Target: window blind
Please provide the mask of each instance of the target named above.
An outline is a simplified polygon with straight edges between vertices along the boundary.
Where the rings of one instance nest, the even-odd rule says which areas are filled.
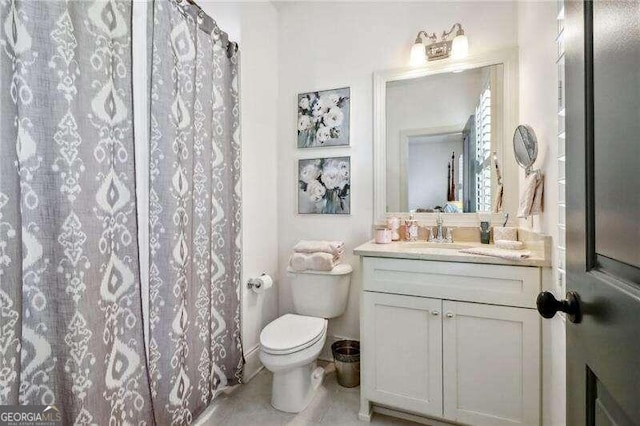
[[[489,80],[480,96],[479,102],[476,108],[475,120],[476,144],[476,151],[475,156],[477,165],[476,170],[476,201],[477,211],[491,211],[492,207],[491,198],[491,162],[490,158],[491,146],[491,88]]]

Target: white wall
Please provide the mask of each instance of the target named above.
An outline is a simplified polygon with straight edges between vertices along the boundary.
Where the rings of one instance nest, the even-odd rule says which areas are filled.
[[[544,2],[520,2],[518,6],[518,33],[520,58],[520,122],[531,125],[536,132],[539,143],[539,157],[534,167],[540,168],[545,175],[544,214],[531,220],[521,221],[521,225],[552,236],[554,241],[553,256],[553,269],[549,270],[544,282],[546,289],[555,291],[557,296],[563,296],[562,291],[556,287],[556,254],[558,213],[557,208],[558,199],[557,126],[557,72],[556,61],[557,6],[555,0]],[[565,425],[565,322],[559,315],[552,319],[543,321],[543,409],[544,425]],[[522,171],[520,175],[522,184],[524,177]]]
[[[470,40],[470,52],[516,46],[517,30],[516,4],[504,2],[443,2],[415,3],[394,2],[386,3],[348,2],[338,3],[314,2],[286,2],[279,5],[279,51],[278,182],[279,266],[280,276],[279,307],[281,313],[293,311],[289,280],[285,272],[291,247],[300,239],[340,239],[346,242],[347,262],[354,266],[349,303],[345,315],[330,321],[328,343],[336,336],[359,338],[359,319],[360,269],[359,260],[351,254],[353,248],[370,238],[373,218],[372,73],[377,70],[408,66],[409,52],[418,30],[424,28],[439,32],[461,21]],[[296,212],[296,164],[298,158],[351,155],[352,159],[352,214],[348,216],[299,216]],[[351,147],[298,150],[296,146],[296,95],[304,91],[351,86]]]
[[[419,208],[432,209],[437,206],[444,206],[447,200],[448,186],[448,165],[451,161],[452,153],[455,152],[454,180],[456,184],[456,195],[460,187],[459,174],[459,158],[463,150],[463,137],[461,132],[456,134],[410,137],[409,141],[407,174],[408,198],[408,210],[415,210]]]
[[[276,147],[278,139],[276,134],[278,83],[277,11],[272,3],[224,3],[202,0],[198,2],[203,8],[233,40],[240,43],[241,91],[242,175],[243,210],[242,225],[243,250],[242,317],[242,337],[246,362],[245,377],[251,377],[260,367],[258,358],[259,334],[263,327],[277,316],[277,281],[273,289],[259,296],[247,289],[245,283],[249,278],[259,276],[263,271],[277,278],[278,228],[277,217],[277,190]]]
[[[439,74],[416,79],[387,83],[386,97],[387,151],[387,212],[407,211],[406,206],[402,206],[400,193],[402,183],[400,178],[401,152],[400,146],[402,132],[421,129],[432,129],[455,126],[461,131],[469,118],[475,111],[483,85],[483,69],[476,69],[458,73]],[[446,188],[446,161],[444,167],[444,188]]]
[[[347,246],[347,260],[355,269],[349,304],[345,316],[330,322],[329,336],[359,337],[359,260],[350,254],[353,248],[369,238],[373,215],[372,158],[372,75],[374,71],[407,65],[410,48],[418,28],[439,32],[457,21],[464,25],[472,53],[520,44],[520,121],[534,126],[541,144],[539,165],[546,172],[545,215],[527,224],[537,230],[556,236],[557,166],[555,160],[556,134],[555,2],[513,2],[345,3],[293,2],[279,3],[276,8],[269,3],[222,3],[199,0],[203,6],[234,39],[240,41],[242,58],[242,103],[244,220],[244,280],[265,271],[277,275],[277,290],[257,298],[243,289],[243,336],[246,355],[254,353],[261,327],[277,315],[279,298],[279,313],[292,312],[290,282],[285,272],[290,249],[298,239],[343,239]],[[319,155],[332,156],[352,155],[352,216],[297,216],[296,211],[296,166],[298,158],[311,158]],[[296,94],[312,90],[346,86],[352,87],[351,148],[296,149]],[[564,425],[564,324],[558,319],[543,322],[544,424],[554,426]]]

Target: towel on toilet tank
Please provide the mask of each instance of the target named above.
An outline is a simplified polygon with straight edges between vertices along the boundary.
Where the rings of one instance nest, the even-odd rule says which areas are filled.
[[[333,255],[335,262],[339,262],[343,256],[344,250],[344,243],[341,241],[323,241],[301,240],[294,246],[293,251],[296,253],[310,254],[317,253],[327,253]]]
[[[290,265],[293,270],[300,272],[307,270],[326,271],[331,271],[339,262],[335,260],[334,256],[332,254],[323,252],[317,252],[308,254],[306,253],[298,253],[294,252],[290,259]]]

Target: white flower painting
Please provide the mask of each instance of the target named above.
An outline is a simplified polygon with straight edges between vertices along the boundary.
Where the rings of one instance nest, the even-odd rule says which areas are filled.
[[[303,214],[350,214],[350,191],[351,187],[350,166],[350,157],[337,157],[335,158],[309,159],[299,160],[298,171],[298,213]]]
[[[297,124],[298,134],[298,148],[309,148],[327,146],[342,146],[349,145],[350,88],[337,89],[299,94],[298,99],[298,120]]]

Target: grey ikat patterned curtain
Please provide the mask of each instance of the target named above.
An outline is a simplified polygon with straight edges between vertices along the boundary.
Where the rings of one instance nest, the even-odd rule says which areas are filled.
[[[0,404],[56,405],[61,411],[64,424],[153,424],[153,418],[145,356],[141,312],[133,149],[131,53],[131,2],[127,0],[68,1],[0,0]]]
[[[240,161],[237,47],[197,7],[174,0],[153,0],[151,27],[150,189],[148,200],[136,200],[132,99],[132,2],[128,0],[0,0],[0,405],[29,404],[60,406],[64,424],[161,425],[191,423],[221,389],[239,383],[244,363],[240,338]],[[139,258],[138,226],[149,226],[149,347],[145,357]],[[149,224],[138,222],[136,203],[149,204]]]
[[[212,20],[188,1],[155,1],[153,14],[150,151],[150,329],[150,368],[156,418],[159,424],[188,424],[205,408],[219,390],[238,383],[241,377],[243,361],[240,333],[240,165],[238,71],[237,45],[230,43]]]

